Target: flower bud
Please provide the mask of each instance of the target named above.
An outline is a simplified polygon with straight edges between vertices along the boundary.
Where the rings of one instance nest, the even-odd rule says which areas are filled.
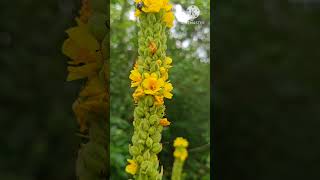
[[[152,150],[153,153],[158,154],[162,149],[162,145],[159,143],[154,143],[151,150]]]
[[[146,150],[143,155],[144,160],[146,161],[150,159],[150,154],[149,150]]]
[[[143,144],[138,144],[138,147],[141,153],[144,149],[145,149]]]
[[[159,118],[157,115],[151,115],[149,118],[149,123],[152,125],[158,122]]]
[[[153,105],[154,101],[152,96],[146,96],[145,100],[145,104],[150,107],[151,106]]]
[[[141,130],[139,133],[139,137],[142,139],[146,139],[148,136],[146,132]]]
[[[160,142],[161,140],[161,133],[159,132],[155,132],[155,134],[151,136],[151,137],[154,143],[155,142]]]
[[[138,163],[142,163],[143,159],[144,160],[142,156],[140,155],[138,155],[136,159]]]
[[[150,148],[152,145],[153,141],[149,136],[146,141],[146,146]]]
[[[144,112],[142,108],[140,107],[136,107],[135,110],[134,114],[135,113],[136,113],[138,117],[143,117],[144,116]]]
[[[133,144],[138,144],[139,137],[137,135],[133,135],[131,139]]]
[[[144,123],[140,123],[142,124],[142,128],[144,131],[148,131],[150,126],[148,125],[150,124],[146,121],[142,122]]]
[[[148,133],[151,135],[155,135],[154,134],[156,130],[156,128],[155,127],[151,127],[148,129]]]
[[[129,146],[129,153],[133,156],[135,156],[140,154],[139,148],[135,146]]]

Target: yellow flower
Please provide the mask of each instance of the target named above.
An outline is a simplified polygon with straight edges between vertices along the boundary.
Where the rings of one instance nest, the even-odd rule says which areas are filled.
[[[133,96],[135,102],[137,102],[140,97],[144,96],[145,93],[144,92],[143,88],[139,86],[138,88],[137,86],[137,88],[133,94],[132,96]]]
[[[164,97],[169,98],[167,99],[171,99],[173,95],[171,92],[173,89],[173,87],[171,83],[165,82],[163,92]]]
[[[164,118],[160,120],[160,125],[166,127],[164,126],[168,126],[172,123],[166,119],[168,118]]]
[[[180,149],[176,149],[174,152],[174,157],[178,158],[183,161],[188,157],[188,153],[186,149],[184,148],[178,148]]]
[[[140,10],[136,10],[134,14],[136,16],[134,17],[139,17],[141,13],[141,11]]]
[[[87,129],[87,121],[89,118],[89,112],[99,113],[99,114],[103,113],[107,111],[107,97],[106,93],[102,93],[94,96],[89,96],[83,97],[81,96],[74,102],[72,107],[75,114],[77,118],[77,120],[80,126],[80,131],[82,132]]]
[[[125,169],[127,173],[131,173],[129,174],[135,175],[137,171],[138,167],[138,165],[135,160],[128,159],[127,161],[130,163],[126,166],[126,168]]]
[[[143,6],[142,11],[151,13],[154,12],[154,13],[159,12],[163,5],[163,0],[143,0]]]
[[[103,83],[99,78],[98,76],[91,76],[93,77],[89,77],[87,82],[86,83],[85,87],[82,89],[79,95],[82,97],[95,96],[105,93],[105,89],[103,85]]]
[[[143,85],[145,94],[155,95],[160,89],[164,84],[164,80],[162,78],[158,78],[156,74],[154,73],[151,74],[151,75],[148,73],[144,73],[144,78],[142,85]]]
[[[170,12],[166,12],[163,17],[163,21],[165,22],[167,27],[170,28],[173,26],[174,17],[173,12],[169,11]]]
[[[156,95],[155,98],[155,105],[160,105],[164,104],[164,100],[162,99],[165,97],[158,95]]]
[[[161,0],[163,1],[162,6],[163,9],[165,9],[165,11],[170,11],[172,8],[172,4],[169,3],[169,0]]]
[[[184,148],[188,147],[188,143],[189,144],[187,140],[181,137],[179,137],[175,139],[174,143],[174,147],[184,147]]]
[[[68,68],[69,74],[66,81],[68,81],[85,78],[97,72],[99,66],[103,61],[102,55],[100,49],[100,45],[96,39],[91,35],[88,29],[87,25],[82,24],[76,27],[71,28],[66,31],[70,38],[64,41],[62,48],[62,52],[72,60],[72,61],[67,62],[71,65]]]
[[[170,67],[171,67],[172,61],[173,60],[169,57],[166,57],[165,60],[166,65]]]
[[[131,70],[131,73],[129,77],[132,81],[131,83],[131,87],[135,87],[139,85],[141,83],[142,79],[142,77],[139,71],[137,70],[139,69],[133,69],[135,70]]]
[[[162,67],[159,68],[161,69],[159,69],[162,77],[164,81],[168,79],[168,70],[166,68]]]

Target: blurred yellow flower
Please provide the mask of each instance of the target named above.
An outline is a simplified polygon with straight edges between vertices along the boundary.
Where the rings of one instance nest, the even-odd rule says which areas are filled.
[[[131,83],[131,87],[135,87],[139,85],[141,83],[142,79],[142,77],[139,71],[137,71],[139,70],[135,68],[134,70],[131,70],[131,73],[129,77],[132,81]]]
[[[144,96],[145,93],[144,92],[143,88],[141,86],[137,87],[137,88],[133,94],[132,96],[133,96],[135,102],[137,102],[140,97]]]
[[[169,11],[170,12],[166,12],[163,17],[163,21],[165,22],[167,27],[170,28],[173,26],[174,17],[173,12]]]
[[[100,45],[96,39],[91,35],[88,29],[87,25],[79,25],[71,28],[66,31],[70,38],[64,41],[62,48],[62,52],[72,60],[68,62],[69,66],[68,67],[69,75],[68,73],[67,81],[75,80],[85,78],[97,72],[99,66],[103,63],[103,58],[100,49]]]
[[[177,137],[174,142],[174,147],[184,147],[184,148],[188,147],[188,143],[189,144],[187,140],[181,137]]]
[[[140,10],[136,10],[134,14],[136,16],[134,17],[139,17],[141,13],[141,11]]]
[[[168,78],[168,70],[166,68],[162,67],[160,67],[160,70],[159,68],[161,75],[162,78],[165,82]]]
[[[135,175],[137,171],[138,167],[138,165],[135,160],[128,159],[127,161],[130,163],[126,166],[126,168],[125,169],[127,173],[131,173],[129,174]]]
[[[171,99],[173,95],[171,92],[173,89],[173,87],[171,83],[167,82],[166,81],[164,85],[163,96],[169,99]]]
[[[164,100],[162,99],[165,97],[158,95],[157,95],[153,98],[155,98],[155,105],[160,105],[164,104]]]
[[[166,57],[165,60],[166,65],[170,67],[171,67],[172,62],[172,58],[168,57]]]
[[[175,150],[173,156],[174,154],[174,157],[179,159],[183,161],[186,161],[184,160],[188,157],[188,153],[186,149],[184,148],[180,148]]]
[[[163,5],[163,0],[143,0],[143,4],[142,11],[149,13],[153,13],[152,12],[154,13],[159,12]]]
[[[172,123],[166,119],[168,118],[164,118],[160,120],[160,125],[166,127],[164,126],[168,126]]]

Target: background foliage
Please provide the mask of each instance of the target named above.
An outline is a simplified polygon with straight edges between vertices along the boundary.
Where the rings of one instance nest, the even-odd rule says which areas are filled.
[[[210,74],[209,63],[204,63],[209,54],[209,1],[193,1],[177,0],[172,2],[176,5],[181,5],[184,9],[193,4],[199,7],[201,14],[197,20],[206,22],[202,25],[189,25],[181,23],[177,21],[169,36],[167,53],[173,60],[173,67],[170,72],[169,76],[174,88],[173,95],[173,99],[166,101],[167,111],[167,116],[173,124],[163,132],[163,137],[164,149],[160,154],[160,161],[164,166],[164,171],[167,180],[170,175],[173,161],[172,148],[172,144],[175,137],[182,136],[186,138],[190,141],[190,155],[185,166],[185,179],[209,179],[209,137],[210,99],[208,98],[210,94]],[[121,0],[113,0],[111,6],[111,96],[111,171],[113,180],[124,179],[128,179],[127,175],[124,170],[126,163],[126,159],[130,157],[128,153],[128,145],[132,136],[133,106],[132,91],[128,77],[137,56],[137,30],[136,22],[130,18],[134,8],[133,1]],[[200,47],[206,54],[204,57],[199,55],[197,51]]]
[[[74,165],[79,142],[79,138],[75,134],[78,128],[72,112],[71,106],[78,93],[80,85],[75,82],[65,82],[66,74],[66,59],[61,52],[61,45],[66,36],[64,31],[69,27],[75,24],[73,19],[77,13],[81,1],[34,0],[32,1],[17,0],[13,1],[0,1],[0,15],[1,19],[0,28],[0,124],[0,180],[65,180],[75,179],[74,170]]]
[[[247,180],[320,179],[319,170],[319,150],[320,146],[319,135],[320,118],[319,113],[320,88],[319,79],[320,54],[319,47],[320,36],[319,31],[320,1],[290,1],[267,0],[261,1],[243,0],[241,1],[217,1],[214,29],[216,51],[214,68],[216,93],[214,117],[214,147],[215,179],[232,180],[236,179]]]

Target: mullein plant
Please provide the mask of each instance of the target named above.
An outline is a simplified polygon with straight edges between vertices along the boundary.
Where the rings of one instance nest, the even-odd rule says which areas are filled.
[[[181,137],[177,137],[179,138],[176,138],[173,145],[175,148],[175,150],[173,154],[175,159],[174,162],[172,172],[171,180],[181,180],[182,173],[183,167],[185,161],[188,156],[188,152],[187,150],[188,144],[189,144],[187,140]]]
[[[77,25],[66,30],[69,38],[64,41],[62,48],[62,53],[71,59],[68,62],[68,72],[67,81],[70,81],[83,79],[84,84],[77,98],[72,107],[79,125],[79,129],[81,137],[87,137],[87,141],[80,145],[76,165],[76,175],[78,180],[94,180],[105,179],[109,175],[108,168],[108,135],[108,117],[109,119],[108,108],[108,69],[107,60],[109,57],[109,49],[108,8],[107,0],[82,0],[82,6],[79,12],[79,16],[75,18]]]
[[[125,169],[127,173],[131,174],[134,179],[141,180],[161,180],[163,175],[163,168],[159,164],[158,153],[160,153],[163,147],[161,143],[162,133],[163,128],[170,125],[171,122],[165,117],[165,110],[164,99],[172,99],[172,93],[173,87],[169,80],[168,72],[172,65],[172,59],[166,55],[167,44],[167,31],[173,26],[174,16],[172,10],[172,5],[166,0],[135,0],[136,11],[135,15],[138,19],[138,25],[140,29],[138,33],[138,57],[129,77],[131,80],[131,87],[135,89],[133,95],[133,99],[135,103],[133,127],[134,125],[134,132],[131,140],[132,142],[129,146],[129,152],[132,158],[127,160],[128,164]],[[181,163],[176,162],[176,169],[182,168]],[[182,169],[175,176],[180,176]]]

